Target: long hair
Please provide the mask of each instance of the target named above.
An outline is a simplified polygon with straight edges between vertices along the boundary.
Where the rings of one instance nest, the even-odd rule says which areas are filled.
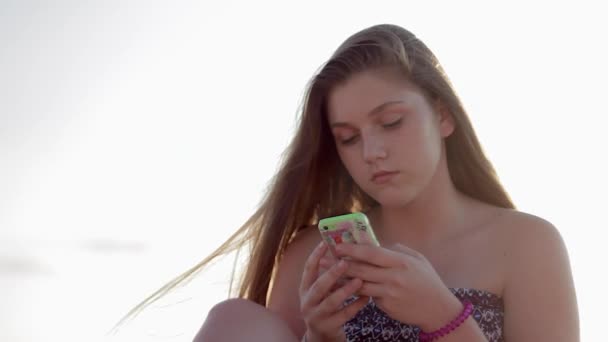
[[[314,224],[321,218],[355,211],[366,210],[378,204],[357,186],[340,161],[327,119],[327,96],[333,88],[347,81],[353,74],[375,68],[393,68],[419,87],[430,100],[441,102],[454,117],[455,129],[451,135],[445,139],[447,160],[450,177],[456,188],[464,194],[493,205],[506,208],[515,207],[499,181],[493,167],[485,155],[468,117],[446,74],[435,56],[427,46],[413,34],[399,26],[384,24],[367,28],[346,39],[313,77],[307,86],[295,135],[282,157],[279,168],[257,210],[231,237],[205,259],[171,281],[151,295],[129,312],[119,323],[141,311],[176,287],[190,279],[210,262],[222,255],[248,247],[248,261],[239,283],[238,296],[265,305],[276,266],[290,242],[297,232]]]

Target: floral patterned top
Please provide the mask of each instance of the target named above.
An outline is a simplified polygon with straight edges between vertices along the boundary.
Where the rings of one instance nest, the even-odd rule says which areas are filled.
[[[420,331],[418,327],[400,322],[391,318],[376,306],[371,299],[368,304],[359,311],[356,316],[344,325],[345,336],[348,342],[370,342],[383,341],[406,342],[419,342],[418,335]],[[461,301],[468,300],[473,304],[474,308],[472,316],[477,322],[489,342],[504,342],[502,330],[504,313],[502,298],[495,294],[482,290],[463,288],[449,288]]]

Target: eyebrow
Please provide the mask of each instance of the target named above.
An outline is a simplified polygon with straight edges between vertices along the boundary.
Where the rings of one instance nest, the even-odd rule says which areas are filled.
[[[378,106],[371,110],[368,114],[368,116],[372,116],[377,114],[383,111],[388,107],[393,106],[391,105],[402,104],[406,102],[402,100],[396,100],[394,101],[389,101],[382,104]],[[331,124],[331,128],[336,127],[350,126],[351,125],[345,122],[335,122]]]

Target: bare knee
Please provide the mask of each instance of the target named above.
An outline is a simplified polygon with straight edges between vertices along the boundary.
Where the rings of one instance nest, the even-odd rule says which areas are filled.
[[[233,298],[218,303],[214,305],[208,313],[208,317],[216,317],[229,316],[234,314],[238,314],[243,308],[246,308],[256,304],[247,300],[240,298]]]
[[[251,301],[239,298],[224,300],[216,305],[209,311],[207,318],[194,340],[194,342],[216,341],[237,341],[241,340],[245,341],[258,340],[270,341],[274,340],[279,341],[296,341],[297,339],[282,319],[264,307]]]

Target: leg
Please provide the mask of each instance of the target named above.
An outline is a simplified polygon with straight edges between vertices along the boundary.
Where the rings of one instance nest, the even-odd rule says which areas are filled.
[[[221,342],[234,341],[297,342],[297,338],[283,320],[274,313],[268,310],[262,306],[250,301],[242,299],[229,299],[214,306],[210,311],[203,325],[192,342]]]

